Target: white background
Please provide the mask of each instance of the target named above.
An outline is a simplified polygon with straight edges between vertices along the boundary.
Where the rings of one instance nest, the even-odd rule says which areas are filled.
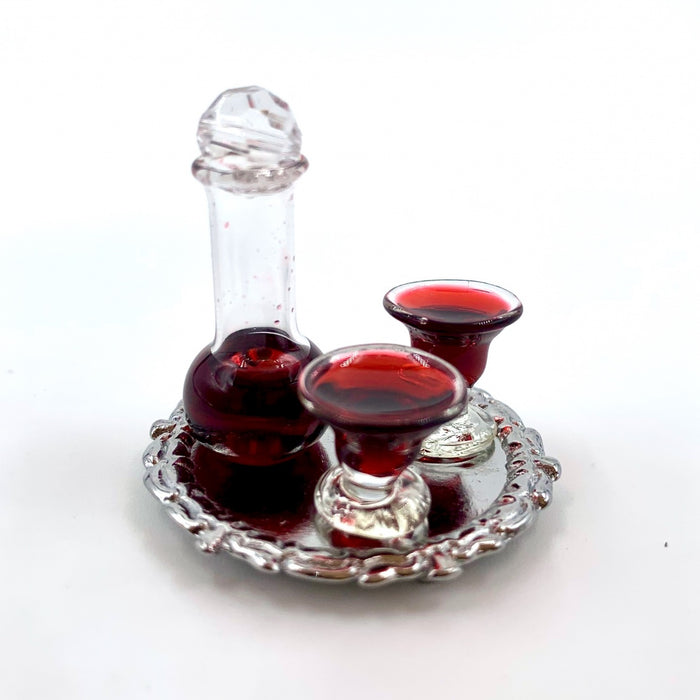
[[[0,586],[0,694],[7,698],[326,698],[391,697],[696,698],[699,637],[698,433],[697,296],[700,170],[700,3],[687,1],[371,2],[4,2],[0,7],[0,375],[2,576]],[[525,316],[495,341],[482,386],[515,408],[564,466],[553,504],[520,540],[446,585],[401,584],[372,592],[262,575],[229,558],[202,556],[142,487],[140,457],[151,421],[168,414],[178,399],[186,367],[214,332],[205,194],[189,173],[198,116],[221,90],[254,83],[264,85],[292,104],[312,167],[297,187],[298,304],[300,328],[325,349],[362,341],[406,341],[405,330],[381,309],[382,293],[399,282],[435,276],[490,280],[515,291],[525,303]]]

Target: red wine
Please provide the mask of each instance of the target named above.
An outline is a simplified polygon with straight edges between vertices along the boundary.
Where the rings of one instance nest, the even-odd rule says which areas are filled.
[[[300,405],[296,390],[299,372],[309,361],[321,353],[313,343],[308,347],[300,346],[284,333],[273,329],[261,328],[241,330],[229,335],[214,353],[207,347],[195,358],[186,377],[183,398],[186,415],[195,436],[200,440],[243,464],[264,465],[280,462],[315,442],[323,431],[323,424]]]
[[[404,425],[409,431],[428,423],[432,425],[442,422],[441,413],[453,403],[455,393],[454,378],[440,367],[431,366],[423,357],[384,349],[364,352],[339,359],[331,364],[313,382],[314,401],[330,406],[337,424],[351,426],[354,430],[371,429],[377,426],[394,430]]]
[[[326,416],[336,429],[336,451],[341,463],[360,472],[378,477],[396,476],[417,457],[421,439],[429,434],[435,426],[446,421],[445,412],[459,412],[454,406],[458,390],[455,376],[442,366],[435,366],[418,353],[385,349],[366,350],[333,359],[329,364],[320,366],[308,382],[308,391],[317,413]]]
[[[522,313],[522,305],[514,296],[505,290],[499,293],[498,288],[480,283],[440,281],[410,284],[393,290],[387,294],[384,300],[385,307],[390,314],[408,326],[412,345],[438,356],[454,365],[462,374],[471,388],[485,371],[490,342],[504,328],[519,318]]]
[[[422,318],[425,322],[421,325],[425,328],[436,332],[451,333],[459,333],[478,332],[487,326],[491,328],[502,327],[499,322],[503,316],[515,311],[514,306],[495,292],[461,284],[438,283],[429,285],[410,287],[397,293],[394,301],[408,315]]]
[[[489,346],[492,339],[497,335],[499,331],[494,331],[477,335],[461,336],[457,335],[449,336],[443,334],[424,332],[414,328],[409,328],[409,333],[411,340],[411,345],[418,348],[436,355],[450,363],[458,369],[471,389],[486,370]]]

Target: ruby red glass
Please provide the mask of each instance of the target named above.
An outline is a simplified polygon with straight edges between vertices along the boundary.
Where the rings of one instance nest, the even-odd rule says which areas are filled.
[[[427,280],[404,284],[390,290],[384,297],[384,306],[389,313],[407,326],[412,346],[434,354],[455,366],[460,372],[471,389],[485,371],[490,343],[503,329],[517,320],[522,314],[522,304],[514,294],[498,286],[482,282],[465,280]],[[493,442],[496,432],[496,424],[483,410],[471,403],[463,414],[434,433],[424,443],[420,461],[438,463],[463,461],[488,448]]]
[[[466,405],[466,384],[454,367],[434,356],[417,349],[395,345],[367,345],[343,348],[317,358],[302,371],[299,383],[299,396],[308,411],[333,427],[339,465],[325,474],[317,486],[315,497],[316,507],[323,529],[340,532],[384,544],[399,545],[405,540],[415,540],[425,533],[430,497],[425,481],[410,466],[420,454],[422,440],[439,426],[460,414]]]

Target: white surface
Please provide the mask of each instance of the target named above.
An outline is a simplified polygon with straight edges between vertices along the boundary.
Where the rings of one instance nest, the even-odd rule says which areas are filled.
[[[4,571],[0,592],[0,674],[5,698],[278,698],[429,697],[694,698],[700,648],[698,494],[697,244],[700,147],[700,7],[693,2],[372,2],[334,3],[6,2],[0,8],[1,97],[0,410],[3,432],[1,527]],[[299,326],[325,348],[373,340],[405,342],[404,330],[380,308],[383,292],[401,281],[437,276],[484,279],[514,290],[525,303],[525,316],[496,340],[482,385],[542,432],[547,450],[564,465],[553,503],[521,541],[445,586],[406,584],[371,592],[264,576],[233,560],[202,556],[143,489],[140,459],[150,423],[174,407],[188,363],[213,334],[205,197],[189,173],[198,116],[222,88],[252,83],[265,85],[290,102],[304,133],[311,169],[296,192]]]

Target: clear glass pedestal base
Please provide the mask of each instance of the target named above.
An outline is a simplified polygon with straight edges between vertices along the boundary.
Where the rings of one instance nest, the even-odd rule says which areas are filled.
[[[340,466],[327,472],[320,481],[315,491],[315,501],[320,529],[327,534],[334,530],[357,537],[375,541],[380,545],[396,547],[408,546],[425,538],[427,531],[427,517],[431,502],[429,490],[424,480],[412,469],[405,469],[396,479],[386,497],[375,500],[359,500],[356,488],[348,480],[347,470]]]
[[[497,432],[497,426],[494,420],[482,409],[470,403],[467,410],[457,418],[441,427],[424,440],[420,455],[420,461],[427,464],[456,463],[462,462],[487,449],[492,445]]]

